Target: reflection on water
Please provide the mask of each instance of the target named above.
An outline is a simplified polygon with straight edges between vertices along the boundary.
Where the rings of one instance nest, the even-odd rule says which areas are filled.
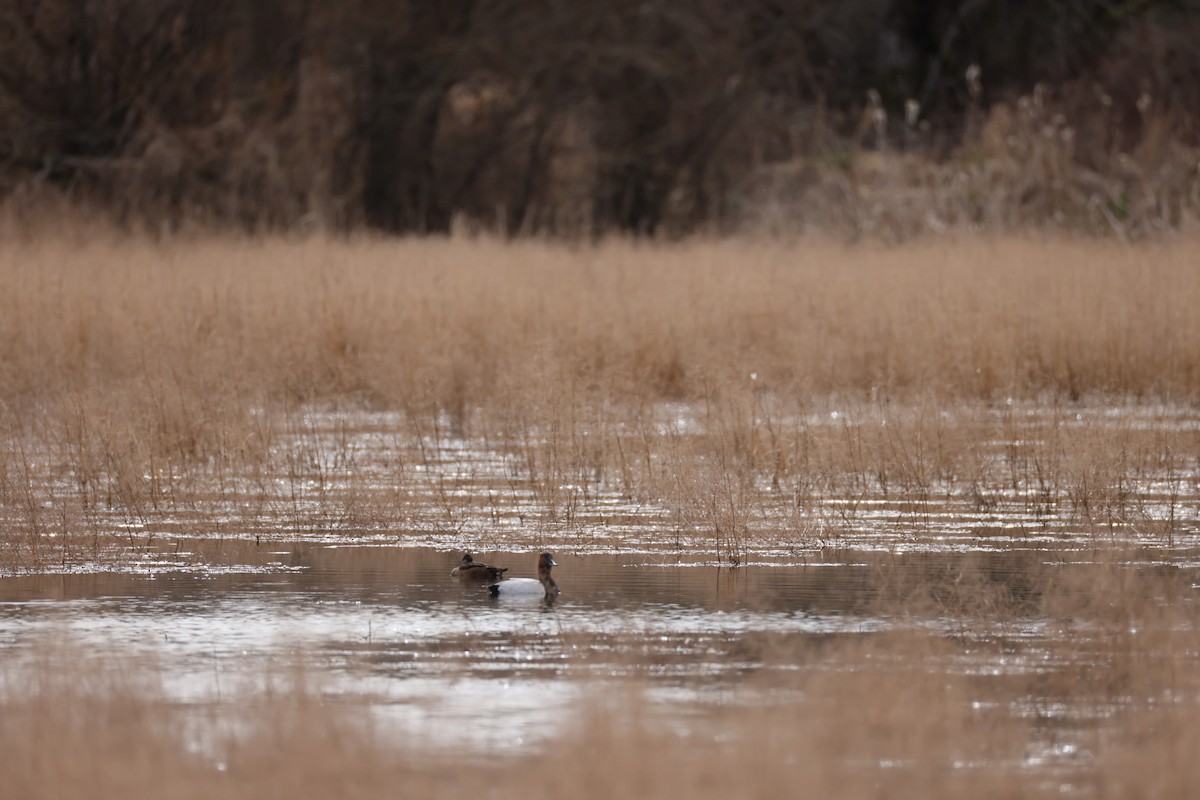
[[[83,549],[37,567],[43,574],[0,577],[0,694],[14,689],[3,678],[57,657],[133,658],[160,667],[168,695],[194,711],[196,747],[203,748],[208,713],[248,689],[268,690],[283,676],[311,676],[322,696],[364,702],[381,728],[443,748],[492,754],[524,749],[561,733],[578,701],[629,690],[677,730],[701,730],[727,709],[813,703],[804,678],[822,674],[903,674],[916,656],[972,686],[969,713],[1030,721],[1036,735],[1021,767],[1053,773],[1091,758],[1083,740],[1116,727],[1132,703],[1128,663],[1161,664],[1174,681],[1182,657],[1194,658],[1200,591],[1200,485],[1191,455],[1165,465],[1152,460],[1119,476],[1120,513],[1098,506],[1087,519],[1065,497],[1092,485],[1045,484],[1027,445],[1049,428],[1042,411],[1002,421],[1004,436],[984,445],[976,482],[930,475],[907,487],[865,473],[789,492],[767,482],[745,489],[745,539],[737,542],[738,570],[714,566],[731,555],[712,525],[689,524],[683,511],[629,498],[615,479],[584,475],[535,481],[510,446],[446,435],[414,444],[396,415],[311,413],[284,448],[287,474],[222,475],[211,495],[133,518],[126,510],[89,505],[87,521],[129,545],[110,559]],[[553,606],[498,604],[480,585],[461,585],[448,576],[466,546],[516,577],[534,576],[532,544],[553,550],[563,594]],[[1195,414],[1116,412],[1112,427],[1195,434]],[[696,411],[666,408],[652,432],[679,443],[698,432]],[[914,632],[935,644],[925,652],[870,650],[871,642]],[[1174,685],[1136,687],[1154,703],[1195,702],[1186,679]],[[48,470],[46,497],[70,497],[70,470]],[[1108,426],[1107,411],[1092,409],[1089,420],[1054,419],[1055,430],[1086,422],[1088,433]],[[1165,629],[1143,629],[1146,609],[1175,609]],[[797,422],[810,427],[851,425],[842,417]],[[846,662],[846,644],[863,645],[866,656]],[[22,541],[19,514],[0,523]],[[201,541],[178,537],[196,530],[221,534]],[[662,470],[646,450],[647,471]]]
[[[798,671],[839,669],[824,657],[823,642],[916,628],[955,644],[941,665],[984,681],[1002,682],[1024,673],[1066,673],[1107,656],[1102,637],[1087,638],[1106,623],[1085,621],[1067,633],[1042,615],[1038,600],[1049,583],[1087,585],[1091,565],[1058,562],[1037,550],[963,556],[940,553],[880,557],[827,552],[819,564],[732,569],[648,564],[638,556],[578,556],[556,552],[562,596],[554,606],[509,606],[493,600],[482,586],[458,584],[448,576],[460,553],[417,548],[188,542],[178,547],[219,568],[208,571],[32,576],[0,580],[0,656],[10,670],[38,653],[40,644],[64,640],[80,644],[91,654],[143,657],[162,666],[170,695],[199,707],[221,701],[223,690],[265,684],[273,676],[300,668],[320,675],[322,694],[367,697],[380,723],[446,746],[494,752],[555,736],[574,702],[636,677],[647,701],[682,726],[708,709],[773,701]],[[1038,759],[1053,762],[1069,727],[1102,724],[1104,697],[1058,708],[1059,723]],[[1177,601],[1194,605],[1198,578],[1194,568],[1169,570]],[[481,553],[480,557],[520,575],[532,573],[531,554]],[[995,713],[1046,713],[1039,699],[1032,708],[1001,708]],[[989,598],[1003,596],[1003,615],[989,617]],[[1128,567],[1134,575],[1162,568]]]
[[[97,553],[76,541],[60,560],[44,558],[33,565],[36,571],[173,570],[188,566],[169,551],[144,552],[147,544],[196,532],[255,541],[286,539],[328,543],[352,541],[485,550],[524,549],[534,535],[539,546],[581,554],[640,554],[647,562],[771,565],[821,561],[828,546],[868,553],[969,552],[1055,547],[1067,552],[1100,544],[1156,549],[1171,563],[1200,551],[1200,466],[1193,444],[1200,422],[1196,410],[1188,407],[988,407],[941,413],[928,435],[958,440],[951,453],[934,458],[925,451],[942,447],[912,433],[913,421],[874,407],[772,419],[772,425],[791,431],[796,447],[821,447],[838,452],[809,469],[804,452],[786,453],[787,480],[774,480],[769,465],[738,466],[730,476],[714,470],[703,408],[669,403],[645,410],[644,430],[608,423],[609,445],[638,451],[640,478],[623,477],[613,464],[576,462],[555,454],[564,444],[545,431],[466,436],[452,419],[439,417],[432,434],[397,412],[305,409],[288,418],[267,462],[237,470],[142,476],[155,492],[132,506],[80,492],[70,453],[32,449],[36,468],[29,477],[29,502],[0,508],[10,543],[79,537],[81,528],[129,548]],[[739,483],[735,494],[714,500],[715,486],[728,479]],[[184,501],[160,487],[186,476]],[[1109,440],[1093,453],[1085,443],[1104,436]],[[579,437],[586,442],[590,430],[580,421]]]

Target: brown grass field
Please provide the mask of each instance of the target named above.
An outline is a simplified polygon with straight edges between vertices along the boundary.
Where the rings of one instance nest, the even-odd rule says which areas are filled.
[[[159,242],[67,231],[59,239],[10,240],[0,251],[0,495],[5,518],[0,562],[33,567],[95,553],[117,521],[147,526],[189,510],[182,534],[222,533],[202,511],[213,496],[237,496],[231,515],[270,507],[282,493],[310,500],[335,521],[319,524],[292,505],[290,526],[352,530],[455,527],[466,516],[511,516],[501,497],[489,506],[438,486],[445,503],[407,497],[422,464],[448,435],[516,454],[547,520],[570,523],[600,489],[668,506],[684,528],[703,528],[735,547],[764,517],[784,518],[797,535],[829,525],[814,512],[830,496],[956,497],[985,508],[1010,494],[1091,523],[1163,526],[1140,511],[1128,482],[1159,477],[1171,484],[1169,518],[1195,481],[1198,433],[1169,419],[1200,401],[1200,248],[1190,240],[1134,247],[1097,241],[982,240],[929,242],[892,249],[813,242],[711,241],[664,246],[614,242],[591,249],[480,240],[423,241],[215,240]],[[388,441],[414,452],[390,465],[386,492],[364,485],[339,432],[321,439],[305,411],[311,408],[399,412]],[[684,434],[660,423],[664,414],[699,419],[699,430]],[[1144,419],[1113,423],[1104,410],[1137,409]],[[334,492],[326,479],[340,467],[342,481]]]
[[[630,695],[581,706],[569,732],[540,755],[477,765],[391,739],[371,725],[367,699],[323,697],[319,673],[278,675],[276,692],[236,694],[218,709],[213,758],[192,751],[154,663],[83,663],[70,648],[1,664],[0,772],[11,797],[512,797],[1058,797],[1064,784],[1096,797],[1189,797],[1200,778],[1200,680],[1194,590],[1169,572],[1124,568],[1135,548],[1113,533],[1165,544],[1194,528],[1200,432],[1190,421],[1200,395],[1200,243],[1186,239],[1153,244],[1011,238],[925,241],[894,248],[813,241],[715,240],[662,245],[614,241],[588,248],[467,238],[421,241],[208,238],[157,242],[68,227],[57,236],[9,237],[0,247],[0,570],[35,572],[129,553],[110,545],[148,546],[158,531],[206,538],[247,532],[262,515],[278,517],[277,538],[316,528],[343,535],[460,529],[464,537],[519,514],[507,493],[473,498],[452,475],[422,495],[443,443],[458,437],[518,456],[518,481],[535,499],[514,521],[517,543],[585,535],[595,500],[603,491],[668,509],[666,536],[716,542],[721,560],[735,564],[758,542],[831,540],[861,527],[847,498],[964,503],[982,513],[1012,507],[1065,521],[1096,550],[1093,580],[1045,592],[1036,612],[1063,628],[1060,644],[1079,665],[1053,678],[1020,673],[982,698],[972,675],[944,668],[951,641],[919,631],[830,643],[817,654],[760,650],[768,658],[809,662],[776,706],[725,709],[704,734],[671,734]],[[1053,733],[1055,702],[1091,702],[1123,715],[1088,741],[1093,765],[1059,777],[1013,769]],[[383,482],[367,483],[354,449],[312,428],[310,410],[395,414]],[[983,596],[980,575],[963,573],[960,596],[939,599],[965,625],[1012,615],[1015,598]],[[1090,661],[1074,637],[1086,635],[1101,655]],[[1028,715],[987,712],[1033,703]]]
[[[1037,398],[1195,402],[1200,398],[1197,244],[1189,240],[1138,247],[1107,241],[984,240],[930,241],[897,248],[741,240],[661,245],[612,242],[592,249],[480,239],[443,241],[209,240],[162,243],[68,234],[56,241],[7,242],[0,251],[3,401],[9,414],[72,403],[85,413],[133,400],[121,415],[149,427],[140,436],[149,448],[211,456],[211,426],[254,404],[334,400],[501,417],[515,409],[543,417],[562,407],[739,397],[762,389],[796,404],[831,395],[949,403]]]

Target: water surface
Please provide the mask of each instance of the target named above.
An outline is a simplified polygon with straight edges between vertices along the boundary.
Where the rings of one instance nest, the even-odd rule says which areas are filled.
[[[365,697],[372,712],[385,726],[442,747],[490,753],[525,747],[562,732],[575,704],[633,684],[645,703],[686,728],[724,707],[778,702],[780,692],[796,693],[797,674],[840,668],[825,657],[823,643],[916,629],[956,643],[940,667],[998,682],[1026,673],[1065,673],[1103,655],[1075,632],[1064,657],[1064,631],[1043,615],[1039,601],[1050,581],[1086,583],[1088,563],[1058,561],[1052,551],[1027,550],[1008,553],[876,555],[833,550],[811,563],[723,569],[627,556],[555,554],[562,595],[555,603],[510,604],[491,598],[483,587],[454,581],[448,575],[461,553],[423,548],[342,545],[180,541],[162,547],[208,565],[207,569],[0,578],[0,654],[8,670],[43,654],[46,645],[68,641],[98,660],[111,657],[143,659],[161,669],[169,695],[200,710],[220,703],[231,687],[265,687],[272,678],[298,670],[319,676],[323,695]],[[1181,602],[1196,604],[1200,579],[1195,567],[1171,567],[1169,580]],[[1004,613],[991,617],[953,593],[967,575],[973,596],[1002,592]],[[1068,727],[1092,728],[1104,699],[1092,698],[1061,710]],[[532,576],[536,553],[478,553],[478,558]],[[1041,758],[1052,764],[1065,733],[1059,725]],[[1124,567],[1137,576],[1162,568],[1149,563]]]

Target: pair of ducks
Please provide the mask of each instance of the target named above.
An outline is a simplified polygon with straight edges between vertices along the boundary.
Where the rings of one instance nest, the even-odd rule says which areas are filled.
[[[451,570],[451,576],[461,580],[489,582],[489,592],[494,597],[504,597],[513,596],[553,598],[559,594],[559,588],[551,576],[551,568],[558,565],[549,552],[544,552],[539,555],[537,566],[538,579],[524,578],[504,579],[503,574],[508,568],[500,568],[476,562],[469,553],[464,554],[459,566]]]

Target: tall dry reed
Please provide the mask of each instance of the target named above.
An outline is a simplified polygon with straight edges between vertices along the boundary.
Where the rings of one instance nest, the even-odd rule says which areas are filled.
[[[202,239],[159,243],[67,229],[60,238],[13,239],[0,250],[0,473],[7,561],[44,562],[54,534],[154,529],[190,509],[194,534],[220,533],[229,520],[202,513],[213,496],[230,502],[245,521],[277,514],[291,527],[404,524],[405,514],[452,531],[481,516],[519,515],[502,493],[472,498],[463,471],[441,473],[462,437],[510,455],[510,481],[530,488],[539,513],[556,524],[571,524],[602,489],[673,508],[678,529],[707,531],[727,560],[739,560],[747,534],[786,517],[797,531],[855,523],[856,503],[871,496],[904,497],[915,510],[940,497],[969,495],[983,509],[1011,495],[1042,512],[1070,512],[1091,525],[1127,524],[1137,514],[1129,481],[1159,476],[1184,491],[1200,451],[1194,429],[1166,424],[1117,430],[1094,410],[1115,404],[1178,409],[1200,401],[1200,278],[1192,241],[1135,248],[1107,243],[1017,239],[929,242],[893,249],[812,242],[700,241],[664,246],[612,241],[587,249],[475,239],[442,241]],[[345,435],[318,430],[308,413],[317,409],[397,411],[384,436],[397,446],[371,475]],[[413,483],[437,474],[432,506]]]
[[[892,250],[806,242],[718,241],[659,246],[613,242],[582,251],[533,243],[506,244],[487,240],[443,241],[207,240],[156,245],[137,239],[53,242],[42,239],[0,251],[3,399],[8,408],[113,399],[142,405],[158,422],[155,447],[202,453],[217,434],[187,427],[221,405],[248,407],[260,402],[344,400],[378,402],[411,410],[440,408],[459,413],[481,407],[708,399],[748,404],[756,392],[801,400],[832,394],[910,399],[930,395],[954,399],[1058,398],[1149,399],[1188,403],[1200,398],[1200,322],[1193,310],[1200,291],[1193,242],[1135,248],[1108,243],[1019,240],[932,242]]]

